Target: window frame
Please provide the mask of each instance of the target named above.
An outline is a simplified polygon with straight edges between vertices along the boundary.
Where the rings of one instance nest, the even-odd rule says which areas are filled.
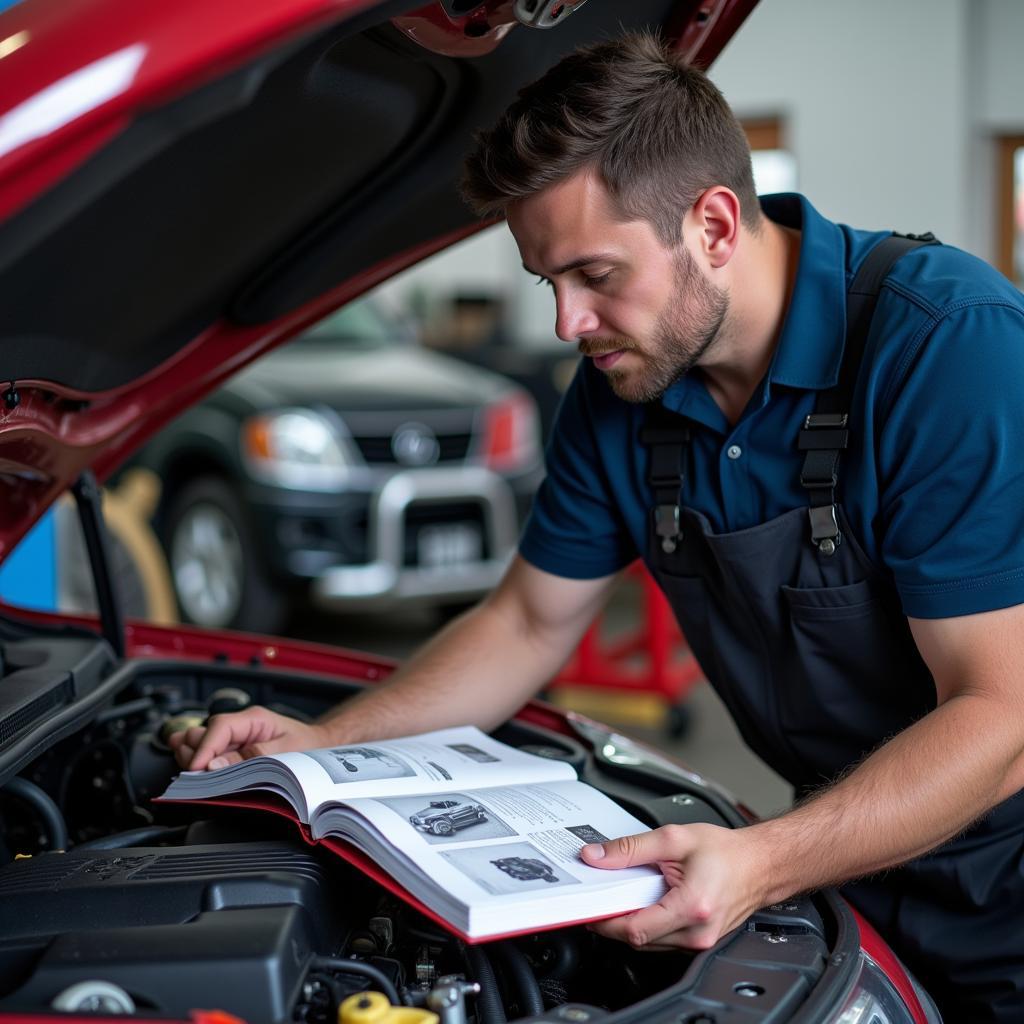
[[[1016,234],[1014,204],[1015,200],[1014,157],[1018,149],[1024,148],[1024,134],[1002,135],[997,140],[998,151],[997,156],[996,221],[996,266],[1010,280],[1019,286],[1024,283],[1017,280],[1016,269],[1014,265],[1014,251]]]

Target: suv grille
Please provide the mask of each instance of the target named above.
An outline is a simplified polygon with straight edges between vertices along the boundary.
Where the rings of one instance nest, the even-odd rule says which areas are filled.
[[[373,464],[396,463],[391,447],[392,435],[377,436],[357,436],[353,439],[366,462]],[[462,461],[467,457],[472,435],[468,433],[462,433],[438,435],[437,440],[439,444],[439,463]]]

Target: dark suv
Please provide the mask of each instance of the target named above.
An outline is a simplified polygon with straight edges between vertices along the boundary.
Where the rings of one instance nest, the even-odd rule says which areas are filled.
[[[193,623],[268,632],[278,627],[291,602],[301,594],[335,607],[381,607],[403,602],[457,603],[481,595],[496,583],[516,542],[519,524],[542,474],[538,422],[533,399],[507,379],[418,347],[379,303],[357,300],[247,369],[175,421],[143,449],[133,462],[155,471],[165,484],[155,524],[168,556],[181,616]]]
[[[487,814],[481,805],[474,803],[461,803],[456,800],[445,799],[430,802],[429,806],[410,816],[409,821],[415,828],[441,836],[451,834],[460,829],[487,821]]]

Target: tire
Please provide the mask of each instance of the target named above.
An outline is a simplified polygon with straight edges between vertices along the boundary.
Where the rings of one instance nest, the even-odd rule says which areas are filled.
[[[210,628],[226,628],[259,633],[278,632],[288,610],[288,595],[270,580],[243,507],[227,482],[220,477],[204,476],[187,483],[170,499],[163,534],[175,595],[183,621]]]
[[[694,718],[693,711],[687,703],[680,703],[668,706],[666,717],[666,732],[670,739],[675,740],[683,739],[692,731]]]
[[[440,819],[432,823],[431,828],[432,832],[436,835],[441,836],[451,835],[454,831],[452,823],[446,819]]]

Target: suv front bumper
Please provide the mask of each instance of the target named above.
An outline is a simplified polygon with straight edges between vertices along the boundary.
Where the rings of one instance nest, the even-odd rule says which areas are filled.
[[[380,608],[398,604],[455,601],[479,597],[497,585],[515,550],[520,520],[536,486],[536,479],[511,482],[483,467],[434,468],[402,470],[377,479],[371,489],[337,495],[269,494],[265,488],[256,500],[269,545],[278,550],[278,576],[308,581],[313,601],[330,607]]]

